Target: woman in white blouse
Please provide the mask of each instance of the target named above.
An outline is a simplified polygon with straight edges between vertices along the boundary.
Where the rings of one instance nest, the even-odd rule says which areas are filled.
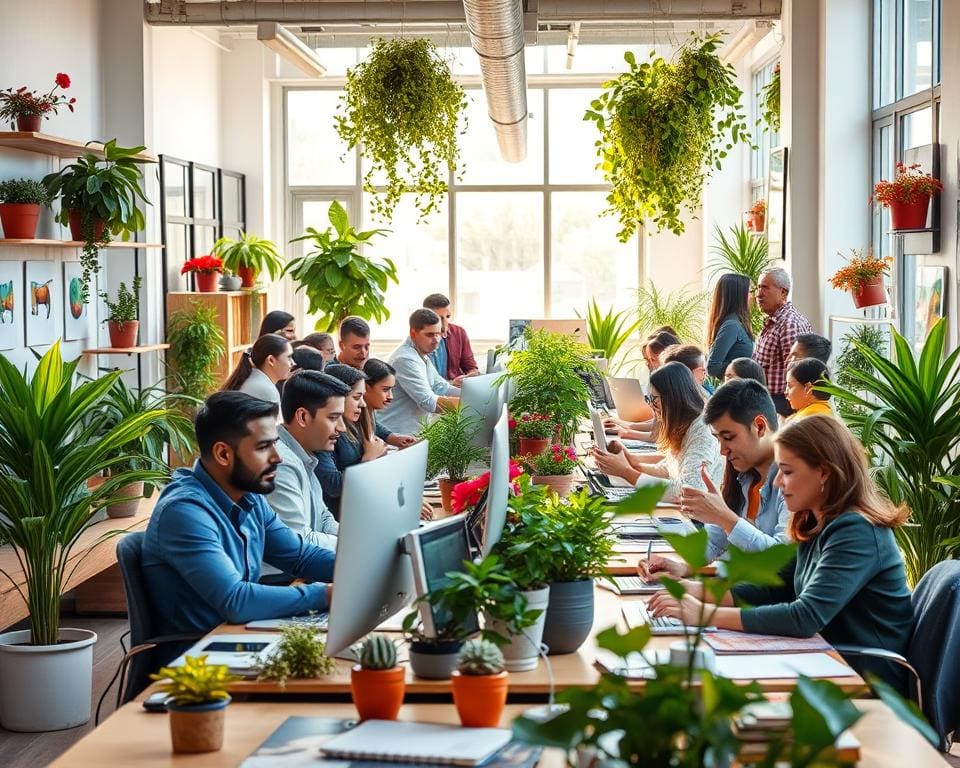
[[[659,423],[655,437],[663,458],[656,459],[628,452],[616,440],[609,444],[609,452],[592,451],[598,468],[607,474],[620,477],[635,485],[642,485],[654,478],[667,481],[668,485],[663,501],[679,501],[681,488],[685,486],[704,489],[701,467],[716,485],[720,485],[723,477],[724,463],[717,440],[703,421],[704,397],[690,370],[680,362],[671,362],[659,368],[651,375],[648,399]]]
[[[292,347],[289,341],[281,335],[267,334],[258,338],[249,351],[245,351],[236,367],[222,388],[224,390],[237,390],[266,401],[280,404],[280,393],[277,385],[289,378],[292,368]]]

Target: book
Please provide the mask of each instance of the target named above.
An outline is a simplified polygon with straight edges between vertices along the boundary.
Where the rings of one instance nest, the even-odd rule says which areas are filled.
[[[734,631],[719,630],[704,636],[705,642],[719,654],[728,654],[745,653],[749,654],[764,653],[793,653],[830,651],[833,647],[818,634],[808,638],[799,638],[738,632]]]

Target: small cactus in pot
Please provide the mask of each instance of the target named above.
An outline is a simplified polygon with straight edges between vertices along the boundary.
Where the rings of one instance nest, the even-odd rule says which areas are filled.
[[[397,651],[395,641],[382,635],[371,635],[363,643],[359,650],[360,663],[354,666],[351,671],[351,688],[355,705],[361,720],[374,719],[395,720],[403,703],[406,668],[397,665]]]
[[[458,658],[458,667],[451,677],[454,700],[462,725],[469,727],[495,727],[499,726],[506,700],[508,689],[508,675],[504,667],[504,657],[497,645],[487,640],[477,638],[469,640],[465,643]]]

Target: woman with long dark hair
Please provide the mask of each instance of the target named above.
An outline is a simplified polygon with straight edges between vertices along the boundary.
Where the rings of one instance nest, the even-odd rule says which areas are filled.
[[[364,363],[363,370],[367,377],[364,401],[366,406],[361,413],[361,424],[365,430],[374,434],[389,445],[399,448],[407,447],[416,443],[416,437],[391,432],[376,421],[376,412],[384,409],[393,399],[393,390],[396,385],[396,371],[391,365],[379,359],[370,358]]]
[[[258,337],[268,334],[276,334],[281,336],[290,341],[294,341],[297,337],[295,316],[283,310],[275,310],[270,312],[264,317],[259,330]]]
[[[592,453],[600,470],[610,475],[618,476],[635,485],[643,484],[651,478],[667,481],[668,487],[664,499],[668,501],[678,501],[683,486],[705,489],[701,472],[705,472],[718,487],[723,477],[724,461],[720,454],[718,442],[704,422],[702,416],[705,403],[702,389],[698,386],[690,370],[680,362],[671,362],[659,368],[651,375],[648,399],[657,419],[656,442],[663,456],[656,459],[650,456],[630,454],[617,440],[607,445],[611,449],[606,454],[594,448]]]
[[[707,372],[712,377],[721,378],[732,360],[742,357],[751,357],[754,349],[753,333],[751,328],[749,302],[751,283],[749,276],[733,273],[722,275],[716,284],[707,323],[706,344],[708,348]]]
[[[251,348],[243,353],[237,365],[223,386],[221,390],[237,390],[266,401],[280,404],[280,395],[277,385],[286,380],[292,371],[292,348],[290,342],[283,337],[275,334],[267,334],[257,339]]]

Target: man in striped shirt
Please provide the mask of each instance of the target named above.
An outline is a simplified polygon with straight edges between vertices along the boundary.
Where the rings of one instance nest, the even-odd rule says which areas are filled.
[[[786,382],[786,364],[791,348],[799,335],[814,332],[808,320],[794,308],[788,297],[791,286],[790,275],[782,268],[776,267],[763,273],[758,283],[756,298],[758,306],[766,316],[764,325],[755,347],[753,358],[762,366],[767,380],[767,384],[778,414],[788,416],[793,412],[784,394]]]

